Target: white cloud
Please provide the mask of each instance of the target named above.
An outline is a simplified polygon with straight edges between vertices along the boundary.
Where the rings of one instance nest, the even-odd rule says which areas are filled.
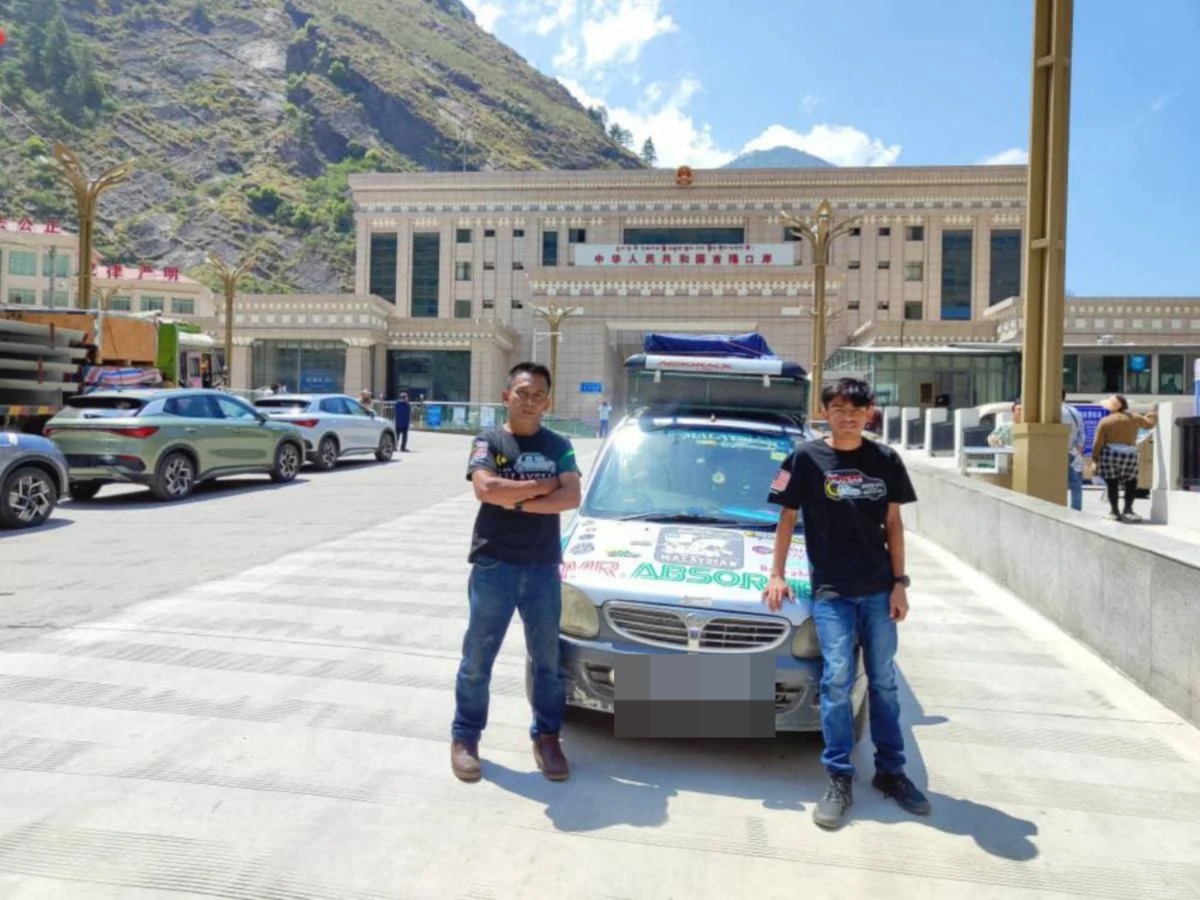
[[[1020,165],[1028,163],[1028,152],[1020,148],[1011,148],[988,157],[979,162],[983,165]]]
[[[560,52],[552,60],[554,66],[556,70],[563,70],[570,69],[578,59],[579,53],[578,46],[569,38],[564,38],[562,42]]]
[[[462,0],[474,16],[479,27],[487,32],[492,33],[499,18],[506,13],[502,4],[493,0]]]
[[[572,79],[560,75],[557,79],[568,91],[577,100],[586,108],[601,106],[607,106],[603,98],[592,94],[580,83]]]
[[[576,0],[552,0],[544,5],[544,12],[536,19],[533,30],[539,35],[544,37],[559,29],[567,27],[574,20],[577,10]]]
[[[805,94],[801,100],[801,108],[805,115],[811,116],[817,107],[823,104],[822,98],[809,94]]]
[[[584,64],[589,70],[615,63],[627,64],[636,62],[646,44],[658,37],[678,30],[674,20],[661,12],[661,0],[595,0],[581,26],[581,34],[584,46]]]
[[[769,127],[745,145],[742,152],[771,149],[781,146],[791,147],[811,154],[839,166],[893,166],[902,152],[899,144],[888,145],[852,126],[819,124],[815,125],[806,133],[801,133],[782,125],[777,124]]]

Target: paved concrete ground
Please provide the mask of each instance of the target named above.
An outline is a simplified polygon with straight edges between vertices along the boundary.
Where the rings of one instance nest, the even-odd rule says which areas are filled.
[[[901,666],[911,775],[931,792],[933,816],[913,821],[869,789],[870,747],[860,747],[855,822],[836,834],[817,831],[809,816],[824,783],[815,736],[791,736],[768,742],[617,742],[605,717],[572,715],[564,741],[576,772],[565,785],[538,776],[529,753],[519,626],[515,627],[497,665],[483,783],[463,786],[448,771],[447,734],[464,612],[465,552],[474,505],[460,478],[465,439],[431,436],[424,450],[391,467],[360,466],[276,491],[218,496],[176,507],[62,508],[71,526],[0,541],[0,580],[19,608],[61,618],[56,628],[22,630],[0,653],[0,896],[80,898],[198,896],[253,898],[459,897],[1035,897],[1055,895],[1152,898],[1200,896],[1200,735],[1018,602],[924,541],[912,539],[913,615],[903,627]],[[54,561],[45,590],[31,598],[36,559]],[[94,572],[104,580],[103,597],[84,590]],[[131,589],[111,595],[124,574]]]

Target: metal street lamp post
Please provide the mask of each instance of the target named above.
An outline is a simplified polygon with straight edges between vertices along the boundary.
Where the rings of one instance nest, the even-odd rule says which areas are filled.
[[[855,216],[836,225],[832,223],[833,210],[829,199],[821,200],[817,209],[815,229],[794,215],[780,211],[781,218],[792,233],[807,240],[813,246],[814,262],[814,305],[810,313],[813,319],[813,328],[811,344],[810,389],[808,414],[811,421],[819,415],[826,341],[826,332],[828,317],[825,292],[826,282],[826,270],[829,260],[829,249],[833,240],[846,233],[859,222],[859,217]]]
[[[99,195],[110,188],[128,179],[134,169],[132,160],[110,168],[95,180],[91,180],[77,155],[60,142],[56,142],[53,151],[63,173],[75,196],[79,223],[79,264],[76,306],[82,309],[87,308],[91,300],[92,258],[94,223]]]
[[[253,257],[249,257],[236,266],[231,268],[217,254],[209,252],[207,259],[208,263],[216,272],[222,284],[225,300],[225,343],[224,377],[226,388],[232,388],[232,362],[233,340],[234,301],[239,283],[256,263]]]
[[[557,354],[560,335],[559,325],[564,318],[582,311],[577,307],[559,307],[553,301],[546,307],[531,306],[531,310],[535,316],[545,319],[549,328],[550,344],[550,363],[551,379],[554,385],[558,383],[557,370]],[[554,409],[554,394],[552,390],[551,399],[551,409]]]

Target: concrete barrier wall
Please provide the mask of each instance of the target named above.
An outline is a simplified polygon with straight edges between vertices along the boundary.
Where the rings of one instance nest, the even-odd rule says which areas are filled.
[[[1013,592],[1111,663],[1157,699],[1200,727],[1200,546],[1139,530],[1139,526],[1092,520],[1070,510],[934,467],[916,454],[904,454],[920,502],[904,510],[906,527],[938,544]]]

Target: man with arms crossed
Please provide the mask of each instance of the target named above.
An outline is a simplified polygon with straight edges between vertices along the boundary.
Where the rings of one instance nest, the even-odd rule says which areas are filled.
[[[452,726],[451,770],[461,780],[471,782],[481,779],[478,741],[487,723],[491,670],[515,610],[521,615],[528,654],[532,661],[533,753],[538,767],[549,780],[565,780],[570,773],[558,736],[565,710],[565,692],[559,666],[559,625],[561,613],[561,546],[559,514],[580,504],[580,476],[571,442],[540,425],[550,401],[551,377],[546,367],[525,361],[513,367],[503,398],[508,410],[507,424],[482,432],[474,441],[467,475],[481,504],[475,523],[469,560],[473,564],[469,580],[469,618],[456,685],[456,711]]]
[[[872,412],[874,397],[869,385],[857,379],[844,379],[823,389],[821,400],[831,434],[803,444],[786,459],[771,486],[769,500],[781,507],[775,541],[772,572],[764,598],[772,612],[793,598],[784,574],[799,508],[812,575],[814,621],[824,661],[820,707],[825,749],[821,759],[831,778],[829,788],[814,810],[814,822],[828,829],[842,826],[852,805],[854,731],[852,693],[856,672],[855,638],[861,644],[867,673],[871,738],[876,748],[874,786],[909,812],[923,815],[931,811],[929,802],[904,773],[905,759],[894,660],[897,647],[897,625],[908,613],[901,504],[917,500],[902,460],[890,447],[864,439],[863,432]]]

